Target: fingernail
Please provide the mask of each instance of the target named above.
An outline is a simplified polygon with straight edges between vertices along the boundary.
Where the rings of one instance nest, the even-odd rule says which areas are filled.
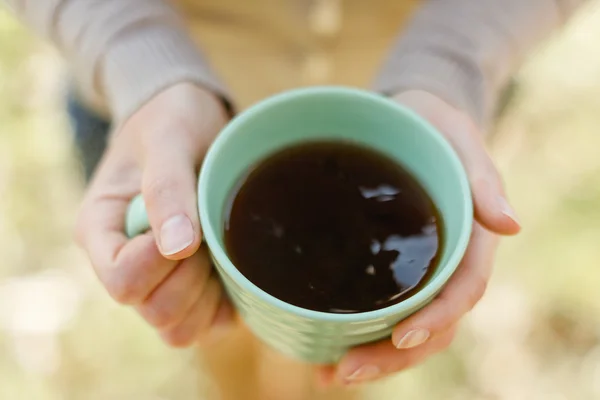
[[[365,381],[372,380],[376,378],[380,375],[380,371],[379,367],[372,365],[367,365],[359,368],[354,372],[344,379],[348,382],[352,382],[352,383]]]
[[[515,211],[504,197],[500,196],[498,202],[499,200],[499,204],[500,210],[503,214],[509,218],[515,223],[520,226],[520,223]]]
[[[430,331],[423,329],[416,329],[410,331],[406,334],[395,344],[396,348],[401,349],[408,349],[416,347],[423,344],[428,340],[430,336]]]
[[[185,215],[181,214],[170,218],[162,226],[160,232],[160,250],[163,255],[173,255],[185,249],[193,243],[195,235],[191,221]]]

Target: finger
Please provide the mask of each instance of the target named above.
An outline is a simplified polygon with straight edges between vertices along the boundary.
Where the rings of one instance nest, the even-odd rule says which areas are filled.
[[[167,260],[159,253],[153,238],[149,235],[140,235],[129,242],[124,233],[124,223],[126,210],[129,202],[128,192],[111,176],[111,171],[101,169],[86,198],[83,203],[77,222],[77,242],[85,249],[97,275],[111,296],[117,301],[124,304],[137,304],[142,302],[171,271],[175,266],[175,262]]]
[[[520,223],[515,211],[509,203],[505,194],[497,171],[494,169],[490,171],[471,172],[470,175],[471,188],[474,200],[475,214],[476,219],[489,230],[499,234],[508,235],[513,235],[518,233],[521,229]]]
[[[482,134],[477,127],[468,116],[455,110],[440,100],[425,93],[412,91],[403,93],[395,97],[398,102],[414,110],[434,125],[448,140],[456,151],[464,166],[470,181],[475,210],[475,215],[479,222],[491,231],[501,234],[515,234],[519,232],[520,226],[515,212],[507,200],[500,177],[486,149]]]
[[[110,245],[107,234],[103,234],[103,230],[89,234],[88,253],[97,276],[113,299],[122,304],[134,305],[142,303],[171,272],[177,265],[176,261],[165,259],[158,251],[154,239],[151,235],[138,236],[125,244],[111,257],[104,255],[103,249],[108,249]],[[107,243],[103,244],[104,239]]]
[[[211,329],[215,332],[215,337],[220,337],[222,333],[227,332],[232,325],[235,319],[235,310],[229,299],[224,292],[222,292],[221,301],[218,309],[214,317],[211,325]]]
[[[392,342],[398,349],[405,349],[417,347],[422,345],[439,332],[445,330],[450,326],[455,325],[467,312],[471,310],[484,294],[491,275],[495,251],[498,243],[498,237],[475,223],[470,244],[459,268],[439,295],[425,308],[398,324],[392,333]]]
[[[115,153],[109,153],[102,160],[85,196],[78,214],[75,232],[75,240],[88,254],[93,264],[109,265],[113,263],[119,251],[124,247],[128,240],[124,233],[125,216],[130,199],[122,193],[128,193],[130,189],[127,182],[131,177],[135,181],[135,176],[127,172],[133,170],[132,166],[117,157],[111,157]],[[97,240],[103,236],[104,240]]]
[[[372,374],[380,377],[385,375],[384,371],[395,372],[409,367],[417,363],[421,358],[414,356],[420,354],[430,354],[429,350],[441,350],[447,346],[442,348],[437,345],[446,343],[449,345],[456,329],[455,325],[451,327],[439,332],[431,338],[428,344],[419,348],[417,352],[410,349],[400,350],[391,345],[389,340],[383,340],[376,343],[355,348],[348,353],[337,366],[333,365],[321,366],[316,369],[315,376],[318,385],[322,387],[327,387],[337,381],[343,383],[350,380],[349,376],[355,375],[355,380],[359,380],[357,376],[364,375],[370,370]],[[372,366],[376,368],[366,367],[361,373],[357,373],[360,367],[366,365]],[[441,336],[447,340],[439,341]],[[390,367],[391,363],[395,366]]]
[[[181,323],[171,328],[165,329],[160,332],[162,339],[170,345],[176,347],[187,347],[207,337],[211,326],[217,314],[222,298],[222,287],[220,282],[214,273],[209,279],[201,295]]]
[[[201,296],[210,275],[211,268],[206,251],[200,250],[195,255],[180,262],[172,272],[141,305],[137,306],[137,310],[148,323],[157,328],[167,328],[176,325],[181,322],[195,303]]]
[[[120,229],[122,226],[121,217],[126,206],[121,200],[99,199],[90,208],[82,211],[81,221],[82,243],[89,257],[96,274],[111,296],[118,302],[124,304],[140,304],[170,272],[175,266],[176,262],[168,260],[161,256],[152,237],[148,235],[140,235],[129,242]]]
[[[182,134],[174,135],[172,126],[160,126],[143,136],[143,165],[142,192],[148,213],[149,221],[156,238],[160,251],[165,257],[177,260],[188,257],[199,249],[201,240],[199,220],[196,202],[196,158],[193,152],[194,148],[188,136]]]
[[[451,344],[455,335],[456,327],[453,326],[433,337],[427,345],[418,348],[405,350],[398,350],[388,341],[382,341],[371,345],[360,347],[350,351],[339,364],[336,373],[336,381],[343,384],[351,384],[362,383],[378,379],[388,375],[394,373],[410,368],[420,363],[428,357],[445,349]]]
[[[453,119],[445,123],[442,129],[459,156],[469,177],[475,209],[475,216],[482,224],[490,230],[500,234],[516,234],[521,229],[515,212],[506,199],[502,181],[487,151],[481,134],[468,118],[455,115]]]

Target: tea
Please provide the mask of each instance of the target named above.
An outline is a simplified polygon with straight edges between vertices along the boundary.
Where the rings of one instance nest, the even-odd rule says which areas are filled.
[[[238,270],[258,287],[281,300],[303,308],[332,313],[359,313],[384,308],[408,298],[418,291],[431,277],[442,253],[442,220],[435,205],[421,185],[399,164],[378,152],[346,142],[311,142],[287,148],[258,163],[239,183],[233,191],[225,217],[224,239],[229,257]]]

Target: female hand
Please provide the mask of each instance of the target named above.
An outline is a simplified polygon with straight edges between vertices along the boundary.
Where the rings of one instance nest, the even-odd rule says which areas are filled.
[[[500,177],[485,149],[482,134],[467,115],[431,94],[416,90],[401,93],[394,97],[395,101],[412,109],[431,123],[446,137],[458,154],[468,174],[473,196],[476,218],[470,243],[459,268],[439,295],[425,308],[398,324],[395,328],[391,339],[353,349],[335,366],[322,367],[317,371],[319,380],[324,386],[332,383],[349,384],[371,381],[408,368],[445,349],[451,344],[458,324],[464,315],[470,311],[482,297],[491,275],[495,252],[498,242],[498,235],[510,235],[518,233],[520,227],[514,212],[506,199]]]
[[[201,234],[196,197],[197,172],[209,145],[227,121],[227,115],[221,101],[210,92],[190,83],[181,83],[170,87],[155,96],[116,130],[87,192],[78,219],[76,233],[78,243],[86,250],[97,275],[112,297],[120,303],[133,306],[146,321],[157,329],[164,340],[173,346],[188,346],[202,338],[213,328],[222,328],[231,321],[233,311],[211,266],[205,248],[201,246]],[[124,233],[125,214],[130,201],[141,189],[146,206],[152,231],[129,240]]]

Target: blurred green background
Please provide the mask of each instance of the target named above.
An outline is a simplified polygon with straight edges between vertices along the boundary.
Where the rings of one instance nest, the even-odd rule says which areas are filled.
[[[516,77],[518,85],[511,103],[496,127],[490,145],[525,229],[520,236],[503,241],[496,271],[485,298],[466,320],[452,349],[417,368],[369,388],[371,399],[575,400],[600,399],[600,50],[600,7],[595,1],[533,56]],[[135,313],[112,302],[97,282],[83,254],[72,244],[71,231],[83,186],[64,110],[65,67],[53,48],[35,39],[7,14],[0,10],[0,213],[0,400],[201,399],[205,383],[197,372],[193,351],[169,350]]]

